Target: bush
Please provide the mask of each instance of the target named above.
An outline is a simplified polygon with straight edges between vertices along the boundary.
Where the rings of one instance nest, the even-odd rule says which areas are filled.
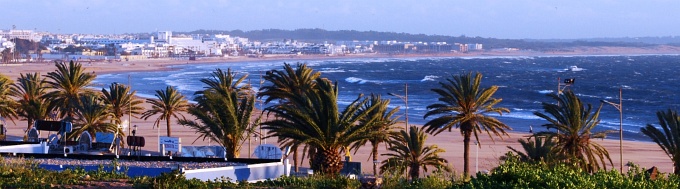
[[[87,175],[89,180],[123,178],[127,178],[127,176],[121,173],[113,172],[106,172],[101,169],[94,171],[85,171],[81,168],[69,169],[59,172],[46,170],[38,167],[37,163],[31,159],[15,158],[6,158],[0,157],[0,188],[50,188],[56,185],[62,186],[69,185],[82,185]]]
[[[261,182],[254,183],[253,186],[266,187],[296,188],[309,189],[317,188],[340,189],[345,189],[358,188],[362,185],[358,180],[349,178],[344,176],[332,176],[314,175],[309,177],[282,177],[275,180],[269,180]]]
[[[426,177],[410,182],[398,173],[383,175],[383,188],[387,189],[396,188],[465,188],[469,189],[480,188],[680,188],[680,177],[673,175],[659,174],[656,180],[649,180],[649,173],[633,164],[626,173],[622,174],[616,170],[606,171],[599,171],[591,174],[585,171],[566,164],[559,164],[549,165],[542,163],[531,163],[519,162],[516,157],[510,156],[504,163],[491,171],[489,175],[479,173],[467,182],[461,182],[461,176],[440,172],[436,172]],[[228,178],[220,178],[205,182],[197,179],[188,179],[177,171],[155,177],[135,177],[131,181],[136,188],[301,188],[305,189],[322,188],[338,189],[359,188],[361,184],[358,180],[352,179],[342,176],[326,176],[316,175],[308,177],[286,177],[253,183],[239,181],[235,182]],[[85,171],[81,168],[70,169],[60,172],[50,171],[39,168],[35,162],[30,159],[8,158],[0,158],[0,188],[44,188],[65,187],[88,184],[84,180],[97,181],[127,178],[127,176],[117,171],[104,171],[103,166],[97,171]],[[85,179],[86,174],[89,178]]]
[[[452,187],[455,183],[462,184],[462,180],[463,176],[461,175],[456,176],[456,173],[448,173],[441,171],[436,171],[431,174],[423,178],[418,179],[413,181],[409,181],[403,178],[404,177],[403,173],[396,173],[398,172],[388,173],[383,175],[383,183],[382,188],[387,189],[407,189],[414,188],[412,189],[429,188],[448,188]]]
[[[601,171],[591,174],[586,171],[579,169],[575,169],[565,164],[557,164],[551,167],[541,163],[528,163],[518,162],[516,158],[509,158],[506,162],[493,170],[490,175],[482,174],[478,173],[477,176],[467,183],[455,185],[453,188],[680,188],[680,178],[674,175],[659,175],[656,180],[651,180],[647,179],[649,176],[645,171],[634,165],[631,168],[626,174],[622,174],[616,170],[605,171]]]
[[[187,180],[185,176],[176,170],[169,173],[163,173],[157,177],[146,177],[148,176],[134,178],[132,182],[133,182],[135,188],[148,188],[177,189],[194,188],[198,189],[203,188],[223,188],[221,187],[215,187],[212,182],[204,182],[198,179],[189,179]]]

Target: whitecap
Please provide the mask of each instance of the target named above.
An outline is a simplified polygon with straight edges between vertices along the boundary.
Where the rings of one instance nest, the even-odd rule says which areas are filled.
[[[421,82],[430,81],[436,81],[434,80],[440,77],[438,76],[432,75],[428,75],[424,77],[421,81]]]
[[[191,72],[181,72],[172,74],[167,77],[180,78],[186,78],[188,76],[193,75],[197,75],[206,74],[206,72],[204,71],[195,71]]]
[[[191,93],[195,92],[196,91],[200,91],[204,89],[202,85],[194,83],[190,83],[186,81],[179,79],[167,79],[163,81],[169,86],[174,86],[177,90],[181,92],[183,91],[187,91]]]
[[[100,74],[102,75],[97,75],[97,79],[100,79],[113,78],[121,74]]]
[[[361,78],[353,77],[349,77],[345,79],[346,82],[353,83],[363,84],[366,83],[366,80],[365,80]]]
[[[322,70],[318,72],[327,73],[338,73],[347,72],[344,70]]]
[[[595,98],[599,99],[603,97],[593,95],[589,95],[580,93],[575,94],[580,97],[586,97]]]
[[[512,112],[510,113],[504,114],[500,117],[505,117],[521,119],[530,120],[539,120],[543,119],[535,115],[531,112]]]
[[[549,94],[555,92],[552,90],[541,90],[537,92],[540,92],[538,93],[545,94]]]
[[[164,77],[160,78],[162,77],[145,77],[143,78],[142,79],[142,80],[146,80],[157,81],[163,81],[167,79]]]
[[[141,97],[141,98],[152,99],[156,99],[159,98],[154,95],[156,94],[149,94],[137,93],[134,95]]]

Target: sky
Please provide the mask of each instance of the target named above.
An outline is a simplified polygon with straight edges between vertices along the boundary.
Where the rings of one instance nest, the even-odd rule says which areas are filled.
[[[319,28],[329,30],[346,30],[400,32],[416,34],[503,38],[508,39],[565,39],[615,37],[647,37],[680,36],[680,1],[676,0],[456,0],[283,0],[234,1],[228,0],[24,0],[0,0],[0,29],[29,29],[59,33],[112,34],[164,31],[192,31],[200,29],[223,30],[242,30]]]

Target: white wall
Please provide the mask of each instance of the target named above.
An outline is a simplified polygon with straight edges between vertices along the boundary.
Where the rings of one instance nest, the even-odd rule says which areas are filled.
[[[0,146],[0,152],[7,153],[13,153],[11,152],[18,153],[38,153],[47,154],[49,149],[46,142],[42,142],[39,144],[24,144],[18,145],[4,146]]]
[[[187,179],[196,178],[205,181],[213,180],[222,177],[229,178],[233,181],[258,181],[270,179],[275,179],[280,177],[284,175],[288,175],[290,169],[290,165],[286,160],[286,163],[282,162],[267,163],[250,165],[217,168],[213,168],[194,170],[185,170],[183,171]]]

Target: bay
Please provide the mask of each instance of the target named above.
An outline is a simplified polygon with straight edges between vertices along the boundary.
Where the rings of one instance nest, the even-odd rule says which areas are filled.
[[[401,108],[400,114],[404,113],[405,106],[404,99],[388,95],[390,93],[405,96],[405,84],[408,84],[408,94],[409,122],[415,124],[425,124],[429,119],[423,118],[427,105],[437,102],[438,96],[430,90],[439,87],[440,82],[455,75],[478,72],[483,74],[482,87],[496,85],[500,87],[494,97],[504,99],[498,106],[509,108],[511,112],[497,117],[518,132],[528,132],[530,125],[534,131],[542,130],[541,124],[548,123],[532,114],[537,111],[542,111],[541,102],[555,103],[546,95],[561,90],[573,90],[584,102],[592,104],[595,110],[601,105],[601,99],[618,103],[619,87],[623,92],[623,119],[624,140],[649,140],[640,133],[640,128],[650,123],[654,124],[658,123],[655,113],[660,110],[677,109],[680,104],[680,82],[680,55],[618,55],[612,56],[482,57],[435,57],[413,58],[381,58],[310,60],[301,61],[315,70],[322,72],[322,76],[338,82],[340,89],[340,105],[347,105],[361,94],[375,93],[391,99],[392,108]],[[175,65],[161,71],[100,74],[94,82],[99,86],[107,86],[112,82],[130,83],[140,96],[154,98],[154,91],[163,89],[167,86],[174,86],[191,100],[195,91],[202,90],[205,86],[198,80],[209,77],[210,72],[218,68],[225,70],[229,68],[241,74],[249,74],[248,81],[257,89],[260,85],[260,76],[270,69],[282,69],[284,61],[280,60],[266,61]],[[619,130],[619,111],[614,107],[604,103],[600,117],[602,121],[595,130]],[[558,89],[558,84],[567,78],[575,79],[574,85]],[[568,70],[572,66],[576,66],[583,70]],[[618,133],[608,137],[618,139]],[[287,60],[288,63],[295,64],[296,60]]]

